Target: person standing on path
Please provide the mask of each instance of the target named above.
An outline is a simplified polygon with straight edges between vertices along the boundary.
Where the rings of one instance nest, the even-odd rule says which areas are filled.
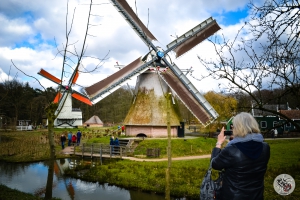
[[[64,149],[64,145],[66,141],[66,138],[64,134],[62,134],[61,137],[61,143],[62,149]]]
[[[73,146],[75,146],[77,139],[75,134],[73,134],[72,138],[72,142]]]
[[[277,138],[278,134],[278,132],[276,128],[274,130],[274,139]]]
[[[125,135],[125,131],[124,133],[125,128],[123,124],[121,130],[122,128],[122,135]]]
[[[82,134],[81,134],[80,130],[78,130],[77,135],[77,146],[79,146]]]
[[[119,146],[119,141],[117,137],[116,137],[113,143],[114,143],[115,146]]]
[[[110,145],[114,145],[114,136],[111,136],[110,139]]]
[[[69,132],[68,135],[68,146],[71,146],[72,138],[72,132]]]
[[[216,147],[213,149],[211,158],[212,168],[216,170],[221,170],[225,169],[223,176],[221,195],[216,199],[229,200],[238,200],[242,199],[253,200],[264,200],[264,176],[266,172],[268,163],[270,156],[270,146],[264,142],[264,139],[260,132],[259,125],[252,115],[245,112],[241,112],[233,118],[233,134],[234,138],[222,150],[222,144],[225,140],[226,136],[224,134],[224,126],[217,138]]]

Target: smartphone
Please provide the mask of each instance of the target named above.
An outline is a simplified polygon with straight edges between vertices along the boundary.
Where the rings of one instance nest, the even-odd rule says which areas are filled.
[[[224,136],[225,135],[229,136],[233,134],[234,133],[230,130],[225,130],[224,132]]]

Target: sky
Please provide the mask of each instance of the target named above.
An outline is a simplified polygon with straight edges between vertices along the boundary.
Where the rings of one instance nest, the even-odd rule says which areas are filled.
[[[45,87],[56,87],[55,84],[36,73],[42,68],[60,78],[63,61],[62,56],[58,53],[66,42],[66,23],[70,29],[73,12],[74,18],[68,44],[75,44],[76,52],[81,52],[88,14],[89,0],[70,0],[67,9],[67,0],[40,1],[36,0],[7,0],[0,3],[0,82],[16,78],[22,82],[27,82],[34,88],[41,88],[37,80],[28,76],[35,77]],[[208,18],[213,16],[221,28],[214,36],[223,35],[231,40],[249,16],[249,11],[247,5],[249,0],[212,0],[208,1],[200,0],[126,0],[129,4],[152,33],[159,40],[155,44],[166,50],[167,44]],[[94,0],[90,24],[89,35],[86,42],[87,48],[85,53],[86,57],[82,62],[81,71],[92,71],[97,65],[97,70],[89,73],[80,73],[77,83],[83,87],[87,87],[105,78],[118,70],[115,66],[117,61],[119,65],[126,65],[148,52],[148,48],[125,20],[108,0]],[[173,58],[174,54],[170,53],[173,61],[183,70],[192,67],[194,77],[198,77],[205,72],[197,57],[212,59],[216,56],[211,43],[205,40],[187,53],[177,59]],[[218,81],[211,79],[199,81],[187,75],[198,90],[202,92],[217,91]],[[68,81],[68,72],[62,80]],[[135,80],[131,80],[130,85],[135,86]],[[72,72],[71,68],[67,66],[66,71]],[[16,69],[12,62],[21,70]],[[70,61],[69,66],[75,67]],[[29,76],[24,75],[21,71],[25,72]],[[77,61],[75,57],[72,57],[73,61]],[[74,52],[74,47],[69,49]]]

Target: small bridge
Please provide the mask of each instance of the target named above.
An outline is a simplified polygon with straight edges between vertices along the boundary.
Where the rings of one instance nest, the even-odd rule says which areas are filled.
[[[94,157],[98,157],[102,160],[103,157],[108,157],[113,158],[111,157],[117,158],[121,158],[124,156],[129,156],[133,155],[133,152],[135,147],[133,144],[135,141],[135,139],[119,139],[119,145],[113,145],[97,143],[93,143],[89,144],[90,143],[84,143],[80,146],[74,146],[74,150],[73,154],[76,155],[84,157],[89,157],[93,158]]]

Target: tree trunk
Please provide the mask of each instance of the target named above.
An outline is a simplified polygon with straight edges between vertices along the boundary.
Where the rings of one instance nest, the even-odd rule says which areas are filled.
[[[48,135],[50,150],[49,166],[48,171],[47,183],[46,187],[45,200],[51,200],[52,198],[53,177],[54,173],[54,164],[56,156],[55,150],[54,131],[54,121],[56,117],[55,114],[58,104],[51,103],[46,109],[46,111],[48,122]]]

